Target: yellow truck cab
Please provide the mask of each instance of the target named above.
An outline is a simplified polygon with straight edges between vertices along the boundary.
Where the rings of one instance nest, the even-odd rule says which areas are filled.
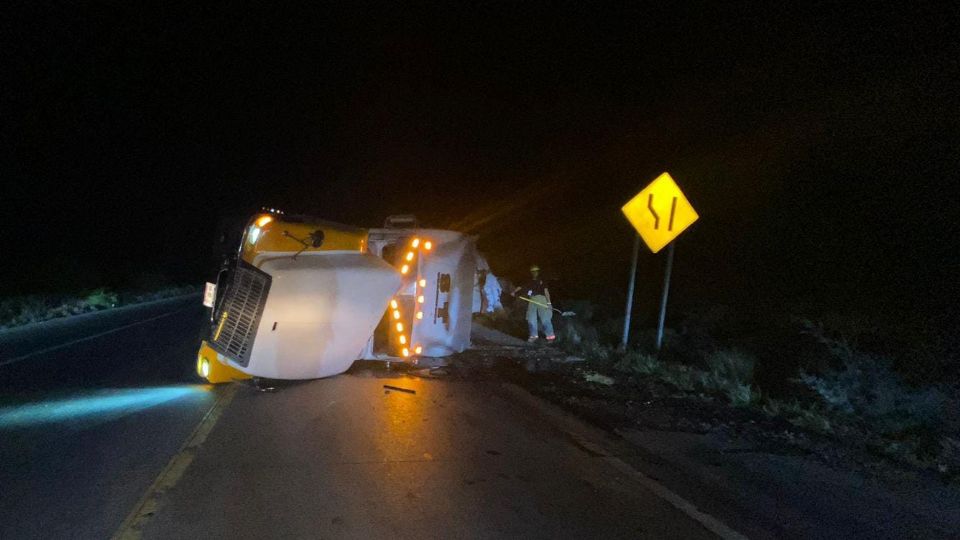
[[[475,264],[474,240],[452,231],[418,229],[414,220],[390,218],[382,229],[361,229],[313,218],[286,215],[275,211],[255,215],[246,224],[235,259],[225,267],[211,297],[211,338],[202,342],[197,360],[197,373],[212,384],[254,377],[273,379],[307,379],[331,376],[344,372],[358,359],[411,361],[421,355],[446,356],[468,347]]]

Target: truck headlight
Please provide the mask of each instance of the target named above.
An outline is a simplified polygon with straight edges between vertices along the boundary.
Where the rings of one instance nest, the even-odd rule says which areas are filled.
[[[210,370],[210,364],[208,359],[202,355],[198,355],[197,366],[197,371],[198,375],[205,379],[209,376]]]

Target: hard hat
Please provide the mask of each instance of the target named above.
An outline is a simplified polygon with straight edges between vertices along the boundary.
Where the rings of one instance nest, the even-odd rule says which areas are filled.
[[[540,269],[538,265],[535,264],[531,266],[530,269],[531,272],[535,271],[539,271]]]

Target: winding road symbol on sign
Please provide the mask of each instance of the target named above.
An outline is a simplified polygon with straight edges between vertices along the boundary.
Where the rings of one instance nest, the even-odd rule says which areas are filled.
[[[654,229],[659,230],[659,217],[653,205],[654,194],[650,193],[648,197],[648,202],[647,206],[654,219]],[[669,222],[667,230],[672,231],[674,223],[674,219],[676,211],[676,208],[678,197],[673,197],[671,205],[671,209]]]
[[[665,172],[643,189],[622,208],[623,213],[638,232],[651,251],[655,253],[667,245],[698,219],[698,215],[671,176]]]

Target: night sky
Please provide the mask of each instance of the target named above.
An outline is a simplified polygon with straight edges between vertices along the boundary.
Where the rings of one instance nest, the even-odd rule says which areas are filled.
[[[338,9],[311,4],[294,8],[131,2],[101,2],[83,7],[25,2],[20,9],[6,5],[0,18],[3,238],[2,295],[132,283],[143,273],[163,274],[172,280],[202,282],[216,268],[211,251],[219,221],[268,205],[361,226],[377,226],[390,213],[415,213],[425,225],[476,233],[496,272],[519,279],[530,262],[539,262],[562,295],[612,303],[623,294],[633,233],[618,210],[641,186],[666,169],[673,173],[702,218],[677,244],[675,297],[679,303],[774,301],[803,297],[868,310],[881,303],[929,312],[947,308],[958,300],[958,173],[960,169],[958,8],[897,4],[774,3],[747,8],[728,3],[633,2],[602,9],[590,3],[393,6],[344,2]],[[654,305],[664,258],[644,253],[640,260],[640,303]]]

